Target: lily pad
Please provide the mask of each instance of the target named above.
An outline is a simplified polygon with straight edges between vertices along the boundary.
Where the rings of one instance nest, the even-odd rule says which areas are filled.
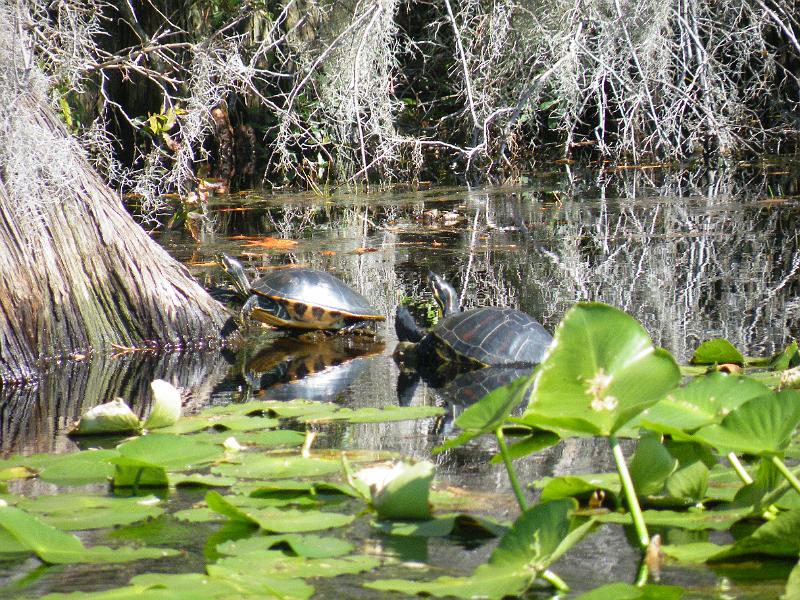
[[[355,574],[374,569],[380,565],[380,560],[375,557],[360,555],[353,555],[336,558],[308,558],[300,556],[288,556],[278,551],[253,551],[243,555],[223,558],[208,567],[209,574],[216,576],[221,575],[228,578],[241,574],[248,574],[257,579],[260,573],[267,579],[274,578],[334,577],[346,574]]]
[[[399,521],[389,522],[377,522],[373,525],[382,532],[394,536],[425,537],[441,537],[455,535],[468,539],[486,538],[501,536],[508,532],[509,527],[487,518],[460,513],[437,515],[426,521],[404,522]]]
[[[652,526],[675,527],[694,531],[705,530],[725,531],[738,521],[751,515],[751,511],[748,507],[743,509],[695,511],[645,510],[643,514],[646,524]],[[609,513],[597,517],[598,521],[605,523],[614,523],[626,525],[633,524],[630,514]]]
[[[547,428],[554,427],[585,434],[611,436],[642,411],[661,399],[680,382],[680,371],[673,357],[666,351],[655,347],[643,327],[634,319],[618,309],[599,303],[579,303],[568,311],[556,330],[553,342],[534,375],[531,399],[521,421],[533,427]]]
[[[324,530],[340,527],[348,524],[354,520],[356,516],[326,511],[308,510],[304,511],[274,508],[256,509],[238,507],[217,492],[211,491],[206,494],[206,502],[210,509],[234,520],[248,522],[258,526],[264,530],[279,533],[293,533]]]
[[[679,600],[684,594],[684,590],[676,586],[655,585],[651,584],[640,586],[619,582],[603,586],[577,596],[574,600]]]
[[[277,549],[284,546],[288,547],[294,555],[309,558],[330,558],[344,556],[352,552],[354,545],[344,540],[333,537],[324,537],[313,535],[284,534],[280,535],[255,536],[223,543],[217,546],[218,552],[225,555],[236,556],[243,556],[253,552]]]
[[[731,364],[744,365],[744,357],[740,351],[735,348],[731,342],[725,339],[719,338],[706,341],[699,346],[690,360],[691,364],[709,365],[718,364]]]
[[[60,494],[56,496],[41,496],[21,501],[17,506],[37,516],[45,523],[63,530],[84,530],[105,528],[132,523],[157,517],[164,512],[159,500],[153,496],[129,498],[121,498],[106,496],[94,496],[74,494]]]
[[[285,456],[246,453],[237,457],[237,463],[225,463],[212,467],[212,473],[231,477],[257,479],[305,477],[315,477],[340,471],[341,467],[339,462],[325,459],[309,458],[298,456]]]
[[[56,529],[22,510],[15,507],[0,507],[0,526],[12,535],[18,543],[36,554],[43,562],[52,564],[95,563],[111,563],[126,562],[148,558],[159,558],[178,555],[175,550],[156,548],[133,548],[127,547],[113,548],[98,546],[88,548],[75,536]]]

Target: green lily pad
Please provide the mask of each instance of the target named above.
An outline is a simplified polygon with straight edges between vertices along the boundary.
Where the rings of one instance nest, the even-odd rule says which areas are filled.
[[[192,487],[190,486],[211,487],[229,487],[235,484],[237,480],[231,477],[225,477],[208,474],[196,473],[173,473],[168,476],[169,483],[175,486]]]
[[[36,554],[43,562],[52,564],[95,563],[111,563],[126,562],[148,558],[159,558],[178,555],[175,550],[156,548],[131,548],[127,547],[113,548],[98,546],[88,548],[75,536],[56,529],[22,510],[15,507],[0,507],[0,526],[12,535],[18,543]]]
[[[24,464],[38,471],[41,480],[61,486],[76,486],[94,483],[104,483],[114,474],[114,467],[109,461],[118,455],[117,450],[88,450],[69,454],[29,457]]]
[[[142,436],[131,441],[121,444],[118,448],[120,455],[126,458],[161,467],[167,471],[186,471],[212,462],[223,456],[223,451],[216,446],[192,439],[192,437],[158,433]]]
[[[340,408],[336,411],[323,414],[304,415],[297,419],[303,422],[326,420],[345,420],[351,423],[381,423],[423,419],[438,416],[444,413],[443,408],[432,406],[388,406],[380,408],[372,407],[367,407],[356,409]]]
[[[394,591],[412,595],[424,595],[436,597],[452,597],[468,599],[479,598],[484,598],[492,600],[508,597],[517,597],[527,589],[531,582],[531,574],[522,569],[516,568],[500,567],[493,565],[483,564],[469,577],[441,577],[429,582],[397,579],[388,579],[365,583],[364,587],[375,590],[384,591]]]
[[[212,473],[231,477],[257,479],[307,477],[315,477],[340,471],[342,465],[337,461],[297,456],[284,456],[246,453],[237,457],[238,463],[222,463],[211,468]]]
[[[611,436],[642,411],[661,399],[680,382],[680,371],[672,356],[664,350],[654,347],[647,332],[636,320],[619,310],[600,303],[579,303],[568,311],[556,330],[553,342],[534,375],[531,399],[521,421],[533,427],[546,428],[557,427],[585,434]]]
[[[669,434],[676,438],[689,439],[683,432],[692,432],[702,427],[720,422],[725,416],[750,399],[769,393],[769,389],[759,382],[744,376],[730,375],[717,372],[705,376],[696,378],[685,386],[674,390],[665,398],[642,412],[634,422],[653,430]]]
[[[261,574],[267,579],[280,578],[332,577],[347,574],[355,574],[374,569],[380,565],[379,558],[362,555],[353,555],[336,558],[308,558],[300,556],[288,556],[278,551],[253,551],[244,555],[222,558],[207,568],[209,573],[213,576],[235,577],[240,574],[249,574],[256,578]]]
[[[751,515],[751,509],[741,508],[743,509],[696,511],[644,510],[643,514],[646,524],[652,526],[675,527],[694,531],[705,530],[725,531],[738,521]],[[597,517],[598,521],[605,523],[613,523],[627,525],[633,524],[630,514],[609,513]]]
[[[105,528],[122,525],[157,517],[164,512],[159,500],[153,496],[129,498],[120,498],[105,496],[93,496],[73,494],[60,494],[56,496],[41,496],[21,501],[17,507],[37,516],[45,523],[62,530],[84,530]]]
[[[735,348],[731,342],[725,339],[719,338],[706,341],[698,347],[690,361],[691,364],[709,365],[718,364],[731,364],[744,365],[744,358],[741,352]]]
[[[541,503],[557,499],[573,497],[580,499],[587,498],[597,490],[602,490],[614,500],[621,494],[621,486],[619,475],[615,473],[575,475],[552,478],[544,478],[536,482],[534,486],[543,488],[540,498]]]
[[[638,586],[621,582],[617,582],[603,586],[577,596],[574,600],[678,600],[684,595],[684,591],[681,587],[674,586],[656,585],[650,584],[642,586]]]
[[[356,516],[332,512],[311,510],[306,511],[281,509],[271,507],[263,509],[245,508],[238,507],[217,492],[211,491],[206,494],[206,502],[210,509],[234,520],[248,522],[258,526],[264,530],[279,533],[294,533],[323,530],[340,527],[348,524],[354,520]]]
[[[294,555],[307,558],[331,558],[345,556],[353,551],[353,544],[339,538],[310,535],[285,534],[279,535],[257,536],[226,542],[217,546],[218,552],[225,555],[236,556],[242,556],[250,553],[280,548],[284,546],[288,547]]]
[[[719,423],[701,428],[692,437],[696,440],[716,448],[722,452],[731,452],[757,455],[763,457],[780,456],[787,447],[800,420],[800,393],[792,390],[786,390],[776,393],[772,393],[754,398],[743,404]]]

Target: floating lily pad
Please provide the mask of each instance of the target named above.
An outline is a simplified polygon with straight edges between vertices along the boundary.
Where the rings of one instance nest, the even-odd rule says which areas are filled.
[[[178,555],[175,550],[156,548],[131,548],[127,547],[113,548],[98,546],[88,548],[75,536],[56,529],[22,510],[15,507],[0,507],[0,526],[13,536],[18,543],[34,553],[45,563],[56,564],[89,563],[109,563],[126,562],[148,558],[159,558]]]
[[[282,535],[255,536],[228,542],[218,545],[217,549],[219,553],[232,556],[243,556],[253,552],[257,552],[274,549],[285,546],[289,548],[294,555],[309,558],[330,558],[343,556],[351,553],[354,548],[352,544],[339,538],[310,535],[286,534]]]
[[[170,485],[189,487],[192,486],[217,487],[229,487],[235,484],[237,480],[232,477],[225,477],[208,474],[196,473],[173,473],[168,476]]]
[[[787,447],[800,420],[800,393],[790,390],[785,390],[777,393],[771,393],[751,399],[723,419],[720,423],[701,428],[693,435],[693,439],[709,445],[723,452],[732,452],[765,456],[780,456]]]
[[[664,350],[655,347],[643,327],[634,319],[622,311],[600,303],[579,303],[569,310],[555,331],[554,340],[534,375],[531,399],[521,421],[533,427],[546,428],[561,428],[584,434],[607,436],[614,434],[639,413],[661,399],[680,382],[680,371],[672,356]]]
[[[35,470],[39,470],[39,478],[44,481],[61,486],[75,486],[105,482],[114,474],[114,467],[109,460],[119,455],[116,450],[87,450],[79,452],[66,454],[45,456],[41,455],[24,459],[26,465]]]
[[[325,459],[309,458],[298,456],[287,456],[256,454],[245,454],[237,456],[237,463],[225,463],[212,467],[211,471],[216,474],[233,477],[256,479],[305,477],[315,477],[340,471],[341,467],[339,462]]]
[[[336,558],[323,558],[317,559],[298,556],[288,556],[278,551],[252,551],[245,555],[223,558],[208,567],[209,574],[229,578],[235,577],[240,574],[249,574],[257,580],[260,573],[265,579],[278,578],[333,577],[346,574],[355,574],[374,569],[380,565],[380,560],[375,557],[360,555],[353,555]]]
[[[159,500],[153,496],[129,498],[121,498],[106,496],[93,496],[73,494],[60,494],[56,496],[41,496],[21,501],[17,506],[36,516],[49,525],[64,530],[83,530],[104,528],[128,524],[156,517],[164,513]]]
[[[748,507],[743,509],[696,511],[644,510],[643,515],[647,525],[654,526],[674,527],[692,530],[710,530],[723,531],[729,529],[733,524],[742,519],[750,516],[751,511]],[[606,523],[614,523],[628,525],[632,524],[632,520],[629,514],[610,513],[596,517],[598,521]]]
[[[707,365],[720,364],[731,364],[744,365],[744,358],[741,352],[733,346],[731,342],[725,339],[719,338],[706,341],[698,347],[690,361],[693,364]]]
[[[340,408],[334,412],[327,413],[323,415],[308,415],[297,418],[302,422],[327,420],[345,420],[351,423],[375,423],[392,422],[430,418],[443,414],[443,408],[432,406],[387,406],[383,408],[367,407],[356,409]]]
[[[619,582],[603,586],[577,596],[574,600],[679,600],[684,594],[684,590],[676,586],[655,585],[651,584],[640,586]]]
[[[211,491],[206,496],[206,502],[210,509],[234,520],[249,522],[260,527],[264,530],[279,533],[293,533],[322,530],[341,527],[350,523],[355,519],[354,515],[312,510],[303,511],[273,508],[258,509],[238,507],[227,500],[217,492]]]
[[[184,471],[210,463],[219,458],[223,455],[223,451],[216,446],[192,439],[192,437],[158,433],[143,436],[122,444],[118,448],[120,455],[126,458],[162,467],[167,471]]]

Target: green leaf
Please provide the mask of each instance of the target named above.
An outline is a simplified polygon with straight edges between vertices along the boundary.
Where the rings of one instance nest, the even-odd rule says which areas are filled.
[[[649,584],[642,586],[638,586],[622,582],[618,582],[603,586],[577,596],[574,600],[677,600],[684,595],[684,591],[681,587]]]
[[[545,478],[536,482],[536,487],[542,487],[542,492],[540,498],[541,503],[557,499],[573,497],[581,499],[586,499],[597,490],[601,490],[615,497],[619,496],[621,491],[621,485],[618,473],[606,473],[602,474],[576,475],[553,478]]]
[[[659,494],[663,489],[667,479],[677,467],[678,462],[661,442],[658,434],[645,432],[639,440],[636,450],[630,462],[629,469],[638,496],[645,496]]]
[[[691,364],[713,365],[716,364],[731,364],[744,365],[744,358],[740,351],[735,348],[728,340],[722,338],[709,340],[703,343],[698,347],[690,361]]]
[[[35,553],[42,561],[53,564],[92,563],[106,563],[127,562],[147,558],[158,558],[178,555],[175,550],[152,548],[135,548],[123,547],[119,548],[97,547],[86,548],[77,537],[63,532],[47,524],[18,508],[9,506],[0,508],[0,526],[10,533],[18,543]]]
[[[301,511],[272,508],[259,509],[238,507],[230,501],[236,497],[225,498],[215,491],[209,491],[205,499],[210,509],[236,521],[249,522],[260,527],[265,530],[280,533],[295,533],[328,529],[340,527],[348,524],[354,520],[355,516],[331,512],[324,512],[312,510]]]
[[[88,450],[82,452],[44,457],[40,457],[32,463],[34,468],[40,468],[39,478],[44,481],[61,486],[75,486],[93,483],[104,483],[114,474],[114,466],[109,461],[118,455],[117,450]]]
[[[221,575],[228,578],[249,574],[256,580],[262,575],[267,581],[271,579],[280,579],[314,577],[334,577],[346,574],[355,574],[374,569],[380,565],[379,558],[362,555],[352,555],[340,558],[326,558],[316,559],[297,556],[289,556],[277,551],[255,551],[239,556],[233,556],[220,559],[214,564],[208,566],[208,572],[213,576]]]
[[[527,589],[531,582],[532,574],[520,569],[498,567],[485,564],[478,568],[471,577],[441,577],[432,581],[425,582],[396,579],[380,580],[363,584],[367,588],[382,591],[395,591],[411,595],[428,595],[436,597],[452,597],[468,599],[478,598],[499,599],[506,597],[517,597]]]
[[[560,436],[554,432],[542,430],[532,430],[530,434],[523,436],[521,440],[517,441],[509,446],[508,448],[511,459],[521,458],[558,444],[561,440]],[[491,464],[500,464],[503,460],[501,454],[497,454],[491,458]]]
[[[572,499],[561,499],[536,505],[521,514],[490,556],[489,563],[495,566],[533,568],[542,571],[546,569],[576,543],[586,535],[594,524],[594,519],[583,519],[580,525],[577,520],[572,518],[572,514],[577,508],[577,502]]]
[[[36,515],[44,522],[54,527],[64,530],[84,530],[106,528],[122,525],[157,517],[164,512],[158,499],[153,496],[128,498],[120,498],[104,496],[93,496],[74,494],[59,494],[55,496],[39,496],[35,498],[22,500],[17,507]]]
[[[769,393],[769,388],[750,378],[716,372],[711,374],[693,379],[688,385],[674,390],[664,399],[644,411],[634,422],[659,432],[670,434],[675,438],[689,439],[683,432],[690,432],[705,426],[718,423],[728,414],[742,404],[753,398]]]
[[[748,401],[726,417],[720,423],[702,428],[693,435],[693,439],[717,448],[721,452],[731,452],[751,454],[765,457],[781,455],[787,447],[800,420],[800,393],[790,390],[757,397]]]
[[[212,467],[211,471],[216,474],[240,478],[260,479],[306,477],[315,477],[338,472],[341,468],[339,462],[325,459],[307,458],[296,456],[279,456],[259,454],[245,454],[237,457],[238,463],[225,463]]]
[[[116,467],[113,480],[113,488],[126,488],[130,487],[137,488],[163,488],[168,486],[169,482],[168,475],[163,467],[142,461],[126,457],[117,457],[112,460]]]
[[[167,471],[184,471],[208,464],[223,456],[223,450],[216,446],[192,439],[191,437],[160,433],[146,435],[122,444],[118,448],[119,454],[125,458],[160,467]]]
[[[696,542],[692,543],[675,545],[664,545],[661,549],[666,556],[681,562],[695,564],[704,563],[707,559],[725,549],[731,547],[707,542]]]
[[[779,514],[774,520],[766,522],[755,530],[751,535],[736,541],[732,546],[709,557],[708,561],[720,561],[740,556],[762,555],[780,557],[796,558],[800,552],[800,510],[791,510]]]
[[[390,467],[382,466],[366,468],[356,473],[355,478],[366,484],[371,491],[371,502],[377,513],[379,518],[390,520],[423,520],[432,518],[429,500],[430,487],[434,476],[434,467],[432,463],[424,461],[414,464],[399,462]]]
[[[608,436],[613,434],[639,413],[662,398],[680,382],[680,372],[672,356],[664,350],[655,348],[645,330],[636,320],[619,310],[600,303],[579,303],[568,311],[556,330],[553,342],[534,376],[531,399],[521,421],[533,427],[547,428],[558,427],[586,434]]]
[[[689,503],[700,503],[705,497],[706,491],[708,487],[709,473],[708,467],[701,461],[697,461],[685,467],[679,469],[669,477],[666,483],[666,490],[669,497],[674,498],[681,499]]]
[[[800,600],[800,561],[792,570],[787,581],[785,592],[783,596],[781,596],[781,600]]]
[[[464,430],[458,437],[450,440],[434,449],[434,453],[439,453],[449,449],[463,445],[474,438],[488,433],[492,433],[505,422],[512,410],[524,401],[527,389],[530,383],[530,378],[524,377],[490,392],[480,400],[466,409],[455,421],[455,425]]]
[[[349,554],[354,548],[352,544],[339,538],[310,535],[286,534],[282,535],[256,536],[243,539],[229,541],[217,546],[218,553],[233,556],[243,556],[253,552],[259,552],[279,548],[285,546],[289,548],[294,555],[307,558],[330,558],[343,556]]]
[[[798,345],[797,341],[792,341],[782,352],[774,356],[769,366],[776,371],[781,371],[789,369],[793,360],[798,355]]]
[[[722,531],[729,529],[736,522],[749,516],[752,512],[746,508],[738,509],[711,511],[692,511],[684,512],[665,510],[643,510],[643,516],[647,525],[652,526],[675,527],[695,531],[707,530]],[[599,522],[628,525],[632,524],[631,514],[609,513],[596,517]]]

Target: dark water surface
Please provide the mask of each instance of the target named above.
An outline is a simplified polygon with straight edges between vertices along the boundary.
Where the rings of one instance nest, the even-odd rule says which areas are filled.
[[[278,266],[301,265],[331,271],[363,294],[388,318],[378,342],[329,340],[307,344],[270,332],[256,332],[237,354],[209,351],[190,354],[97,356],[86,364],[69,364],[46,378],[37,390],[5,390],[0,401],[0,449],[1,453],[70,451],[76,445],[62,434],[66,426],[89,407],[121,395],[139,412],[146,411],[149,381],[158,376],[191,390],[194,407],[259,398],[313,398],[355,407],[404,404],[445,406],[449,416],[441,420],[334,427],[321,432],[321,446],[382,450],[419,458],[431,458],[430,450],[452,432],[452,419],[465,405],[464,395],[449,396],[424,384],[398,391],[398,369],[391,357],[396,343],[392,314],[403,297],[431,301],[424,275],[429,269],[444,275],[460,290],[462,306],[512,306],[534,315],[551,331],[574,301],[595,299],[622,308],[640,320],[657,343],[685,362],[702,340],[724,336],[750,355],[774,353],[796,337],[800,315],[798,234],[795,226],[800,208],[791,171],[770,174],[770,168],[719,175],[674,176],[656,171],[623,171],[575,175],[566,168],[533,180],[527,187],[479,189],[457,188],[375,194],[337,194],[325,199],[303,195],[244,195],[213,200],[202,218],[192,219],[192,227],[159,232],[155,237],[210,290],[226,285],[220,270],[212,264],[216,251],[240,257],[251,276]],[[607,526],[587,538],[554,568],[578,591],[614,580],[634,581],[639,551],[627,541],[623,528]],[[727,569],[668,567],[662,581],[688,586],[692,597],[771,598],[781,594],[790,565],[774,561]],[[512,519],[517,511],[503,469],[486,463],[493,452],[491,444],[482,442],[435,457],[438,486],[468,487],[488,513]],[[613,469],[607,445],[590,440],[570,440],[519,463],[521,479],[529,482],[545,476]],[[416,548],[379,548],[409,560],[425,561],[447,573],[465,573],[487,558],[491,545],[469,550],[440,539]],[[71,569],[43,577],[29,594],[87,588],[87,574]],[[6,571],[0,564],[0,586],[25,576],[25,564]],[[202,556],[192,555],[174,570],[202,569]],[[362,551],[388,543],[365,530]],[[26,493],[51,493],[45,484],[21,483]],[[319,582],[319,597],[334,593],[335,582]],[[126,566],[122,584],[136,570],[153,565]],[[374,596],[354,585],[351,597]]]

